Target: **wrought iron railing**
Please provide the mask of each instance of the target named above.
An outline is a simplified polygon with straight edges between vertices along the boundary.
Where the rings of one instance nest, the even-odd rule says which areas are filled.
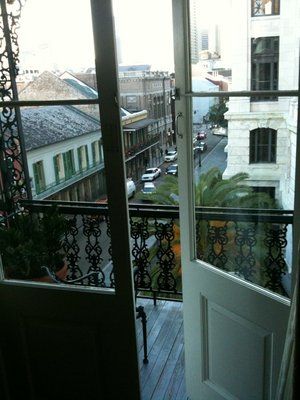
[[[288,235],[293,222],[293,215],[292,211],[217,208],[197,207],[196,212],[196,236],[195,245],[197,258],[254,283],[283,294],[282,279],[286,271],[286,252],[292,251]],[[131,247],[136,295],[181,299],[182,291],[181,281],[180,236],[179,211],[177,206],[167,206],[130,204]],[[87,278],[79,283],[106,288],[114,288],[114,269],[111,259],[109,209],[107,205],[91,203],[76,203],[49,201],[24,201],[22,205],[32,213],[41,213],[53,204],[57,204],[61,213],[65,214],[68,221],[68,228],[65,235],[64,244],[68,266],[68,279],[74,280],[88,274]]]
[[[34,197],[37,199],[41,199],[45,197],[49,196],[61,190],[67,186],[65,185],[71,185],[86,177],[91,175],[97,172],[102,169],[104,169],[104,165],[103,161],[99,161],[88,165],[85,169],[79,170],[74,173],[70,176],[65,176],[39,188],[39,190],[36,189],[36,193]]]

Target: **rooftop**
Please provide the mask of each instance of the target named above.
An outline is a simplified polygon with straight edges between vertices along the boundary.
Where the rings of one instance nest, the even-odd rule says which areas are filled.
[[[99,131],[100,129],[100,124],[95,119],[71,106],[44,106],[46,107],[24,108],[21,111],[23,131],[24,131],[25,144],[26,150],[32,150],[44,146],[59,142],[92,132]]]

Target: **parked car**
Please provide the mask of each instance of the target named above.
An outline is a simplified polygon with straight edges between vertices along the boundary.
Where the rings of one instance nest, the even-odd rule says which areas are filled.
[[[143,194],[150,194],[150,195],[156,192],[156,188],[154,184],[155,183],[150,182],[146,182],[148,183],[145,183],[143,189],[141,190]]]
[[[172,164],[171,166],[167,167],[166,172],[164,173],[176,176],[178,176],[178,165],[176,164]]]
[[[198,132],[197,135],[196,139],[198,140],[202,140],[207,138],[207,133],[204,131],[200,131],[202,132]]]
[[[128,198],[130,198],[134,196],[136,192],[136,186],[132,178],[127,178],[126,185],[127,190],[127,194]],[[98,204],[107,204],[108,202],[107,196],[106,194],[104,195],[95,201]]]
[[[144,182],[145,181],[152,181],[161,175],[161,169],[156,167],[152,167],[154,168],[148,168],[142,176],[141,180]]]
[[[131,179],[133,178],[127,178],[127,183],[126,181],[127,187],[127,194],[128,198],[130,198],[134,196],[136,191],[136,186],[133,180]]]
[[[168,150],[165,156],[164,160],[168,162],[171,162],[176,160],[177,158],[177,151],[175,150]]]

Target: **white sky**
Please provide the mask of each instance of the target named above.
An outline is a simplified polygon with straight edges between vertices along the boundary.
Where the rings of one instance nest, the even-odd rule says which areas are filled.
[[[94,66],[94,57],[90,10],[90,0],[27,0],[23,9],[19,33],[19,39],[21,55],[21,66],[32,67],[42,70],[55,68],[64,69],[70,68],[77,69]],[[143,63],[152,65],[153,70],[159,69],[173,71],[173,43],[172,20],[172,0],[114,0],[114,9],[117,35],[121,46],[121,58],[119,62],[126,64]],[[198,0],[201,12],[199,20],[208,25],[212,18],[216,21],[220,15],[226,20],[226,12],[231,0]]]
[[[89,0],[27,0],[22,15],[19,33],[19,39],[21,55],[21,63],[42,69],[57,67],[61,69],[70,68],[83,68],[94,66],[93,44]],[[172,24],[171,0],[114,0],[116,28],[121,44],[122,63],[144,63],[151,64],[154,69],[165,69],[173,71]]]

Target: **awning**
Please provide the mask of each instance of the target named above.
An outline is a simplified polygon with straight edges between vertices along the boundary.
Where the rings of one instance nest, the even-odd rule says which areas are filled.
[[[146,127],[153,123],[157,122],[157,120],[153,119],[146,118],[129,124],[124,126],[123,127],[123,131],[135,131]]]

